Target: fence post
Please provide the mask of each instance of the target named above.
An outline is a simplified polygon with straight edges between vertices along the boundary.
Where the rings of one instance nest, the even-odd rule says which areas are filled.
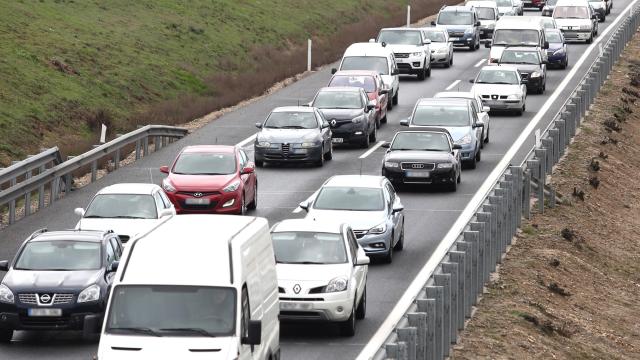
[[[46,206],[45,199],[45,186],[44,184],[39,187],[38,192],[38,205],[37,209],[38,211],[45,207]],[[39,167],[38,174],[41,174],[46,171],[46,165],[43,165]]]
[[[497,264],[499,260],[498,251],[499,253],[498,246],[498,206],[489,199],[488,204],[484,204],[482,208],[484,212],[491,214],[490,234],[491,258],[491,270],[494,271]]]
[[[435,323],[436,326],[435,331],[435,352],[436,350],[435,359],[442,359],[443,357],[444,346],[443,325],[443,288],[440,286],[426,286],[426,294],[427,298],[434,299],[436,300]]]
[[[451,305],[452,301],[451,294],[451,278],[450,274],[434,274],[433,276],[435,285],[442,287],[443,291],[443,310],[442,314],[443,322],[443,353],[445,357],[449,355],[449,350],[451,342],[451,329],[452,325],[451,320]]]
[[[465,287],[464,291],[465,301],[465,317],[470,319],[471,315],[471,311],[476,299],[474,297],[476,285],[474,279],[475,279],[474,266],[474,257],[473,244],[465,241],[457,241],[457,247],[458,251],[462,251],[466,253],[465,258]]]
[[[436,341],[436,314],[437,300],[432,298],[427,299],[417,299],[416,304],[419,312],[426,314],[427,324],[427,336],[426,351],[427,359],[436,359],[436,350],[437,346]]]
[[[466,282],[466,253],[462,251],[450,251],[449,254],[451,262],[456,263],[457,267],[457,288],[456,293],[457,301],[456,322],[455,326],[457,330],[464,330],[464,323],[466,315],[466,308],[465,287],[467,287]]]
[[[458,320],[461,316],[464,320],[464,309],[459,306],[459,296],[458,294],[461,280],[459,277],[458,268],[459,270],[458,264],[454,262],[442,262],[442,272],[450,275],[450,316],[450,344],[456,343],[457,339],[457,334]]]
[[[416,359],[424,360],[427,356],[427,314],[423,312],[419,312],[415,313],[407,313],[408,322],[412,327],[416,328],[416,334],[417,338],[416,347]]]
[[[491,214],[483,211],[480,211],[476,213],[478,224],[482,224],[482,228],[484,233],[483,239],[484,247],[483,251],[484,255],[484,275],[483,282],[487,282],[489,280],[490,274],[493,270],[492,259],[493,259],[492,252],[491,236],[490,232],[491,222]],[[471,224],[471,230],[477,230],[473,228],[478,226]]]
[[[308,47],[307,56],[307,72],[310,72],[312,67],[312,39],[309,38],[307,43]]]

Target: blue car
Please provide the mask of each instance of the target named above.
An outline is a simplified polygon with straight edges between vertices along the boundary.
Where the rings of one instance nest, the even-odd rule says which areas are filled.
[[[559,29],[545,29],[546,40],[547,40],[549,44],[549,48],[547,49],[548,63],[549,66],[556,66],[562,69],[566,69],[568,65],[568,51],[566,43],[562,33]]]

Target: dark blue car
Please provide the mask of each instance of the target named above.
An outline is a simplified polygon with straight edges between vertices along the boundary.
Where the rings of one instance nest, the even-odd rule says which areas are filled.
[[[561,31],[557,29],[545,29],[546,40],[547,40],[549,44],[549,48],[547,49],[548,63],[549,67],[558,67],[565,70],[568,65],[568,51],[566,43]]]

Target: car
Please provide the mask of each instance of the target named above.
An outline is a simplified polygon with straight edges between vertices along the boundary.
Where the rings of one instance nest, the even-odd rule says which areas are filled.
[[[122,251],[122,245],[117,235],[112,231],[76,230],[49,231],[42,229],[35,232],[24,241],[13,260],[0,261],[0,271],[7,271],[0,285],[0,342],[7,343],[11,341],[15,330],[83,330],[83,338],[90,340],[96,335],[95,328],[92,324],[101,323],[104,314],[111,285]]]
[[[102,360],[141,359],[246,359],[267,360],[280,359],[280,332],[278,291],[275,258],[267,220],[259,217],[203,214],[192,214],[173,217],[155,229],[136,239],[125,251],[121,266],[116,274],[104,322],[99,324],[101,332],[96,358]]]
[[[558,26],[555,20],[551,17],[540,17],[543,28],[544,29],[558,29]]]
[[[541,15],[547,17],[551,17],[555,8],[555,6],[558,0],[546,0],[545,6],[543,7]]]
[[[519,15],[519,8],[516,3],[512,0],[496,0],[496,3],[498,7],[500,17],[505,16],[515,16]]]
[[[382,175],[388,178],[395,187],[406,184],[429,185],[444,185],[451,191],[456,191],[461,179],[461,165],[460,152],[462,146],[454,143],[449,133],[444,129],[426,127],[397,132],[391,142],[386,142],[382,146],[388,149],[383,159],[382,166]]]
[[[371,42],[385,43],[387,48],[393,51],[395,60],[400,74],[412,74],[417,76],[418,80],[424,80],[431,76],[431,54],[430,45],[431,41],[426,37],[422,29],[418,28],[405,28],[385,28],[381,29],[376,39],[370,39]]]
[[[447,91],[443,92],[435,93],[434,98],[459,98],[468,99],[473,101],[472,106],[477,113],[478,122],[484,124],[482,128],[482,137],[481,148],[483,148],[485,143],[489,143],[490,139],[490,119],[489,114],[490,108],[483,105],[480,97],[475,94],[471,92],[460,92]]]
[[[339,70],[369,70],[378,72],[382,78],[385,86],[389,90],[391,101],[386,102],[388,110],[392,110],[393,106],[398,104],[399,98],[399,70],[392,50],[384,44],[380,43],[354,43],[347,48],[341,60],[338,68],[333,68],[331,73],[335,74]]]
[[[523,0],[523,7],[526,8],[536,8],[541,11],[544,8],[545,4],[545,0]]]
[[[492,37],[494,28],[496,23],[499,18],[499,11],[497,5],[495,1],[487,1],[483,0],[481,1],[473,0],[466,3],[467,6],[473,6],[481,23],[480,28],[480,39],[487,39]]]
[[[460,157],[463,162],[471,168],[475,168],[477,163],[481,158],[481,151],[483,140],[482,136],[484,124],[479,121],[477,114],[479,110],[476,106],[475,100],[460,98],[424,98],[418,100],[409,118],[400,121],[400,126],[417,127],[432,126],[446,129],[452,138],[454,143],[461,146]]]
[[[237,146],[213,145],[195,145],[183,148],[179,153],[171,166],[161,166],[159,171],[169,175],[161,181],[163,189],[175,207],[178,214],[195,213],[245,214],[248,210],[257,208],[257,199],[258,181],[254,163],[250,161],[245,151]]]
[[[508,65],[517,68],[522,79],[527,80],[527,92],[542,94],[546,88],[546,63],[541,52],[538,48],[524,47],[509,47],[504,50],[498,63],[500,65]]]
[[[606,0],[588,0],[589,4],[592,8],[592,9],[596,14],[597,15],[600,22],[605,22],[606,20],[606,14],[607,16],[609,10],[608,5]]]
[[[124,244],[136,235],[153,227],[165,219],[176,214],[175,208],[160,186],[155,184],[135,183],[119,183],[102,188],[92,199],[86,209],[77,207],[73,212],[81,217],[77,224],[75,229],[90,230],[113,230]]]
[[[561,31],[557,29],[547,29],[545,31],[547,39],[549,43],[549,49],[547,50],[548,64],[550,66],[557,66],[562,69],[566,69],[569,61],[568,56],[568,48],[564,39],[564,37]]]
[[[322,115],[330,123],[332,134],[332,140],[334,144],[343,144],[347,143],[358,144],[365,148],[369,147],[371,142],[375,142],[377,138],[377,131],[375,105],[368,97],[363,88],[351,87],[324,87],[319,90],[309,105],[318,109]]]
[[[524,10],[524,5],[523,0],[513,0],[513,1],[515,7],[515,11],[517,16],[523,16]]]
[[[376,124],[378,128],[382,124],[387,122],[387,112],[388,114],[387,103],[390,101],[389,96],[389,89],[385,86],[381,76],[376,71],[354,70],[352,71],[339,71],[334,74],[329,82],[328,87],[340,86],[345,87],[360,87],[364,89],[370,101],[374,102],[376,114]]]
[[[571,40],[583,41],[588,44],[592,43],[594,38],[598,33],[598,17],[586,0],[559,0],[552,15],[562,32],[566,41],[573,41]]]
[[[341,334],[345,336],[354,336],[356,328],[356,319],[364,319],[366,315],[366,303],[367,299],[366,286],[369,260],[349,225],[337,222],[322,222],[303,219],[288,219],[275,224],[271,229],[271,237],[275,254],[280,300],[280,321],[316,321],[337,323]]]
[[[468,47],[472,52],[480,48],[480,28],[481,24],[474,8],[467,6],[443,6],[440,10],[435,21],[430,23],[438,28],[442,28],[448,31],[449,37],[452,41],[454,46]]]
[[[431,59],[432,65],[441,64],[446,68],[447,68],[453,65],[453,59],[454,55],[452,42],[449,38],[448,33],[445,29],[431,28],[424,28],[424,34],[431,42],[430,46],[431,52]]]
[[[483,105],[488,106],[491,111],[515,111],[517,115],[522,115],[526,110],[526,98],[527,94],[526,85],[526,80],[522,79],[517,69],[509,66],[484,66],[475,78],[469,81],[474,84],[471,91],[482,98]]]
[[[524,46],[538,48],[541,50],[548,48],[541,17],[528,16],[524,17],[510,16],[503,16],[496,24],[492,40],[485,41],[485,47],[491,49],[489,55],[488,64],[494,64],[498,62],[504,49],[510,46]]]
[[[316,108],[299,106],[275,107],[264,121],[255,124],[259,130],[254,141],[254,159],[256,167],[263,167],[265,162],[309,162],[323,167],[325,160],[332,160],[333,154],[332,135],[329,122],[324,118]]]
[[[299,207],[307,212],[306,219],[317,221],[324,221],[345,222],[352,227],[358,242],[368,256],[382,258],[385,263],[392,263],[394,251],[401,251],[404,246],[404,207],[392,184],[384,176],[362,175],[335,175],[330,178],[308,199],[300,203]]]

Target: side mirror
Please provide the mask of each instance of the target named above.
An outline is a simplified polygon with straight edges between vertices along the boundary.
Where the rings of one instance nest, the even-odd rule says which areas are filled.
[[[473,123],[472,128],[480,128],[478,127],[484,128],[484,123],[478,122],[474,124]]]
[[[358,266],[368,265],[370,262],[370,258],[365,254],[364,250],[360,247],[358,247],[355,265]]]
[[[372,38],[370,39],[369,40],[370,43],[375,43],[376,41],[376,40]]]
[[[252,163],[254,162],[249,162],[241,171],[240,173],[241,175],[250,174],[255,172],[255,165]]]
[[[475,24],[475,26],[481,26],[481,22],[479,21],[478,20]]]
[[[82,208],[75,208],[74,211],[75,214],[81,217],[84,216],[85,212],[86,211]]]
[[[404,210],[404,206],[398,201],[396,201],[393,206],[392,211],[394,213],[396,213]]]
[[[331,70],[331,74],[335,74],[337,71],[337,69],[336,68],[332,68]]]
[[[542,60],[541,64],[547,65],[548,64],[549,64],[548,60]]]
[[[475,79],[471,78],[473,79],[469,79],[469,83],[475,84],[473,83],[475,83]]]
[[[399,75],[399,70],[397,69],[393,69],[391,72],[391,74],[392,76]]]
[[[310,202],[307,200],[306,200],[299,203],[299,207],[304,210],[307,211],[309,210]]]
[[[431,21],[431,25],[434,26],[436,25],[436,22],[435,21]]]
[[[261,320],[249,320],[248,328],[248,332],[247,336],[242,338],[241,341],[242,344],[251,345],[260,345],[261,341]]]
[[[8,271],[9,269],[9,261],[7,260],[2,260],[4,261],[0,261],[0,271]]]
[[[113,262],[112,262],[107,270],[107,273],[116,272],[119,266],[119,261],[115,261]]]
[[[543,49],[548,49],[549,47],[549,42],[547,41],[545,41],[543,45]]]
[[[168,166],[161,166],[160,168],[160,172],[168,174],[169,173],[169,169]]]
[[[263,124],[259,122],[258,122],[256,123],[255,124],[256,128],[261,129],[263,126]]]
[[[400,125],[403,126],[409,126],[409,119],[407,118],[403,119],[400,120]]]
[[[426,39],[425,41],[424,39],[423,45],[429,45],[431,44],[431,40],[430,39]]]
[[[391,147],[391,143],[389,142],[383,142],[381,145],[382,148],[389,148]]]
[[[454,144],[452,148],[454,150],[461,150],[462,148],[462,146],[458,144]]]
[[[484,45],[486,49],[487,48],[491,48],[492,41],[490,40],[486,40]]]
[[[366,106],[367,113],[369,111],[370,111],[375,108],[375,106],[373,102],[368,102]]]
[[[329,128],[330,126],[331,125],[327,122],[323,122],[321,125],[322,130],[323,129],[325,128]]]
[[[488,112],[490,111],[490,107],[486,106],[483,106],[482,109],[483,112]]]

